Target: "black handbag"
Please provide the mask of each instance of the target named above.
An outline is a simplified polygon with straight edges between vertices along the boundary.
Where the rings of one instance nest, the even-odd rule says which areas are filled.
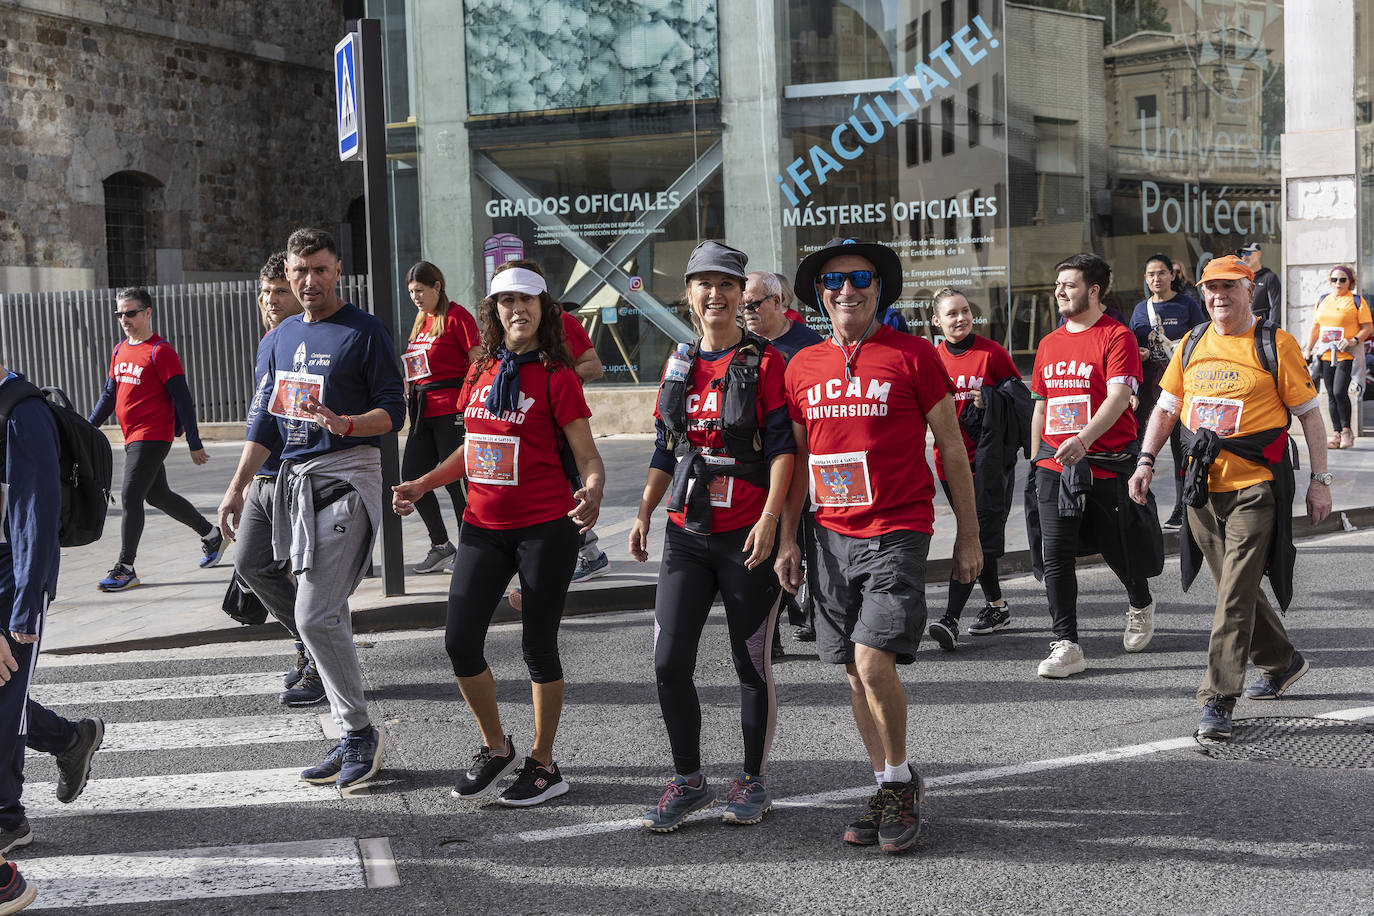
[[[249,589],[236,572],[231,579],[221,607],[229,617],[243,625],[260,625],[267,621],[268,611],[259,598]]]

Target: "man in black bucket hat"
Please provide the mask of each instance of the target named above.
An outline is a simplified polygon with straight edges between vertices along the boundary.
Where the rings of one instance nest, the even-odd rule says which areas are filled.
[[[795,533],[804,497],[809,493],[815,507],[816,559],[808,574],[816,605],[817,644],[821,660],[846,666],[855,721],[871,761],[877,788],[864,815],[846,827],[844,841],[857,845],[879,844],[891,854],[911,848],[918,836],[922,780],[908,762],[906,743],[907,699],[896,665],[912,663],[925,624],[924,575],[933,524],[934,479],[923,453],[913,462],[913,445],[923,449],[929,426],[940,449],[950,454],[963,447],[949,379],[933,346],[926,339],[899,333],[882,323],[881,313],[899,298],[902,288],[902,264],[890,247],[836,238],[801,262],[796,275],[797,297],[827,314],[832,337],[797,353],[786,370],[787,402],[799,450],[781,530],[777,569],[783,586],[794,592],[801,581]],[[954,576],[968,583],[978,576],[982,562],[971,470],[964,465],[947,469],[958,528],[954,548]]]

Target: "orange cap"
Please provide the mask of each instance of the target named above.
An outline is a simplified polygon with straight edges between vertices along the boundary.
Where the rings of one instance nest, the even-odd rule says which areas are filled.
[[[1198,282],[1199,287],[1211,280],[1228,279],[1235,280],[1244,279],[1254,282],[1254,273],[1242,260],[1232,254],[1212,259],[1207,265]]]

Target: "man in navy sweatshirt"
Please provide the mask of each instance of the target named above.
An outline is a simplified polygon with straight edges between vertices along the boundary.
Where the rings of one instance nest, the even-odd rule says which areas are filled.
[[[3,429],[4,460],[0,468],[0,609],[4,636],[0,641],[0,764],[0,855],[32,842],[33,836],[21,799],[26,746],[56,756],[59,772],[56,797],[65,804],[74,800],[85,787],[93,756],[103,740],[104,726],[99,718],[71,722],[28,698],[28,689],[37,658],[48,605],[56,593],[60,550],[58,538],[60,501],[58,431],[49,409],[38,397],[27,397],[14,403]],[[0,367],[0,402],[9,403],[6,386],[22,383],[22,377]],[[0,883],[10,876],[0,866]]]
[[[287,243],[287,279],[306,312],[286,318],[271,335],[266,369],[259,387],[268,409],[256,415],[234,476],[218,509],[223,535],[232,537],[244,507],[244,491],[280,436],[282,460],[273,501],[272,538],[275,558],[286,561],[297,577],[295,620],[301,639],[314,662],[343,739],[319,763],[302,771],[303,781],[349,788],[369,780],[381,766],[384,737],[371,723],[349,615],[348,600],[370,564],[372,544],[381,523],[382,497],[380,438],[400,428],[405,416],[402,375],[391,337],[380,321],[337,296],[341,265],[334,238],[321,229],[299,229]]]

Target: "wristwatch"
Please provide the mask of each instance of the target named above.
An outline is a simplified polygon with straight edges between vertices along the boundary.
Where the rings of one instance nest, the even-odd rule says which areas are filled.
[[[1312,481],[1329,487],[1331,484],[1334,478],[1332,473],[1326,472],[1320,473],[1312,472],[1310,475]]]

